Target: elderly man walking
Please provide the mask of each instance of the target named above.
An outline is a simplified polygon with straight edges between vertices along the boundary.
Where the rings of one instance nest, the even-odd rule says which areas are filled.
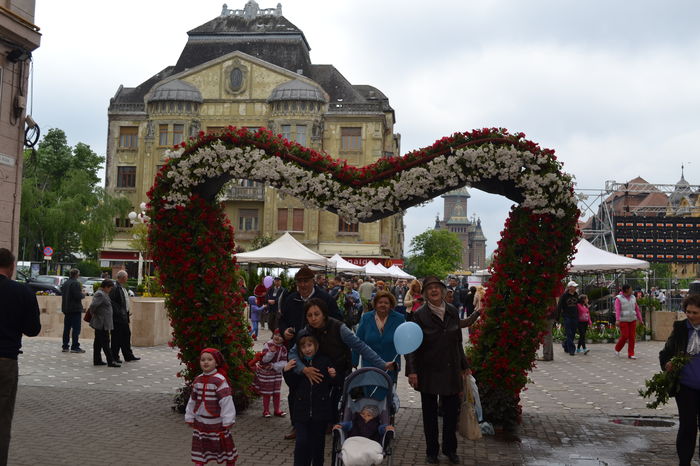
[[[130,302],[127,285],[128,273],[124,270],[120,270],[116,276],[116,284],[109,293],[113,311],[112,315],[114,328],[111,332],[111,345],[110,349],[116,363],[122,362],[119,358],[120,349],[125,361],[136,361],[141,359],[133,354],[130,341],[131,335],[130,326]]]
[[[571,280],[567,285],[567,289],[560,298],[558,303],[557,310],[559,315],[563,316],[563,320],[565,331],[565,339],[563,346],[565,351],[574,357],[576,349],[574,342],[575,335],[578,327],[578,288],[578,284]]]
[[[69,273],[69,279],[61,286],[62,300],[62,311],[64,315],[64,325],[62,351],[74,353],[86,353],[79,345],[79,336],[81,331],[83,307],[82,302],[85,296],[82,290],[82,286],[78,280],[81,272],[77,269],[71,269]]]
[[[0,466],[7,465],[12,421],[17,391],[18,379],[18,356],[20,352],[22,335],[35,336],[41,331],[40,313],[36,297],[28,287],[11,279],[15,266],[15,257],[7,248],[0,248],[0,317]]]

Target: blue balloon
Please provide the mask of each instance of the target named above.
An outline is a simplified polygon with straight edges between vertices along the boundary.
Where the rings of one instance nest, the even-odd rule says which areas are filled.
[[[420,326],[413,322],[404,322],[397,327],[394,334],[394,343],[397,353],[403,355],[413,352],[420,347],[423,340],[423,333]]]

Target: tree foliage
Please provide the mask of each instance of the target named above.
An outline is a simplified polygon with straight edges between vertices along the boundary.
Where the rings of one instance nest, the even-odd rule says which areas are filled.
[[[414,275],[421,277],[429,275],[434,275],[442,278],[459,267],[461,263],[462,255],[462,245],[460,239],[455,233],[445,230],[438,230],[430,229],[413,238],[410,244],[410,250],[412,254],[407,258],[407,269]]]
[[[116,232],[114,218],[125,214],[131,207],[128,199],[112,197],[98,184],[101,180],[98,173],[105,159],[95,153],[87,144],[79,143],[73,147],[69,146],[64,132],[59,129],[50,129],[38,146],[36,151],[25,151],[22,192],[20,235],[20,257],[26,260],[41,260],[40,251],[45,246],[53,246],[55,259],[62,261],[74,261],[76,254],[81,253],[87,258],[96,259],[98,251],[106,241],[112,240]]]

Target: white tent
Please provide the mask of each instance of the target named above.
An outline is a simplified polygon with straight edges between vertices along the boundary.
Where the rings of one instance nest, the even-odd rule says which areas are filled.
[[[303,245],[286,231],[282,236],[269,245],[253,251],[235,254],[238,263],[261,264],[268,264],[284,267],[308,265],[315,265],[325,267],[329,266],[328,259]]]
[[[383,266],[381,267],[371,261],[368,261],[365,266],[365,275],[372,277],[391,277],[391,273],[385,268]]]
[[[364,267],[353,264],[342,258],[339,254],[335,254],[330,258],[328,260],[330,264],[330,267],[334,268],[338,272],[343,272],[353,274],[359,274],[364,273]]]
[[[649,263],[645,261],[626,257],[597,248],[585,239],[581,239],[577,245],[577,252],[572,260],[568,273],[588,273],[611,272],[617,272],[647,269],[649,268]]]
[[[392,276],[393,278],[404,279],[414,279],[415,277],[409,274],[404,271],[399,267],[397,265],[393,265],[388,269]]]

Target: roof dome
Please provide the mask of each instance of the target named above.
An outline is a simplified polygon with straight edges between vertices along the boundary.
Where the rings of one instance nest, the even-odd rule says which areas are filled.
[[[180,80],[172,80],[155,88],[154,92],[148,100],[149,102],[160,101],[180,101],[202,103],[203,99],[201,93],[195,86]]]
[[[268,99],[269,102],[292,100],[297,100],[314,101],[326,103],[327,101],[322,90],[318,87],[296,79],[279,85],[273,90]]]

